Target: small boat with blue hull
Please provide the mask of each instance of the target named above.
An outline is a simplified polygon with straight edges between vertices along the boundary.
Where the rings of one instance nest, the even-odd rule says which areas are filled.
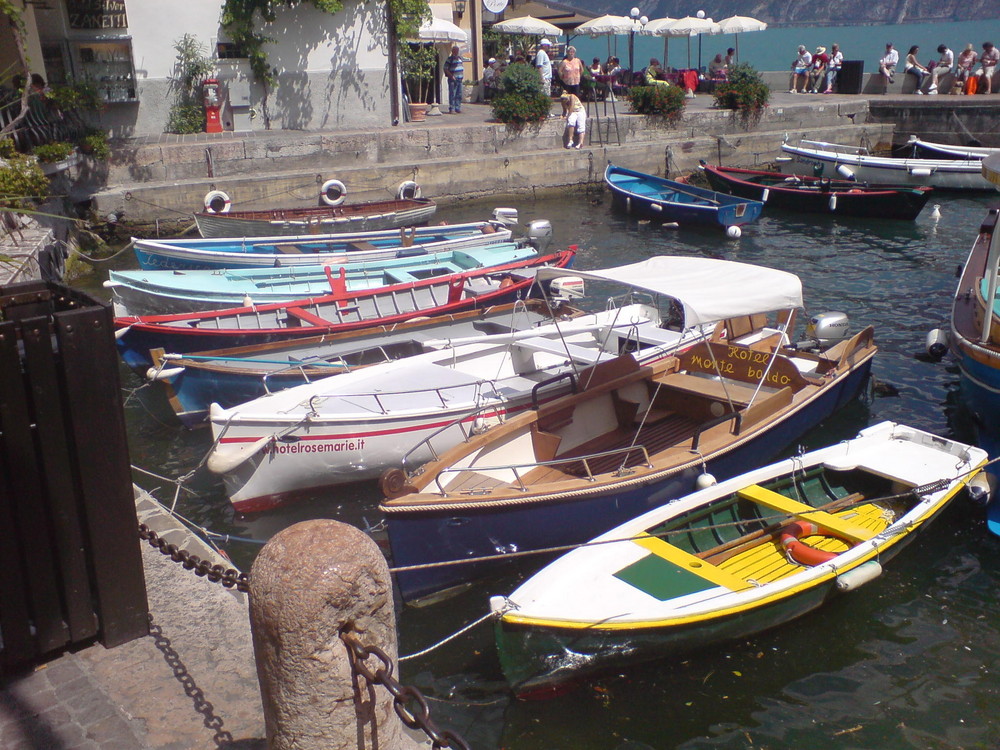
[[[220,310],[160,315],[115,317],[116,337],[120,355],[130,368],[144,374],[153,363],[151,351],[159,349],[166,352],[185,353],[287,340],[362,329],[375,325],[389,326],[423,316],[444,315],[514,301],[528,293],[538,269],[547,265],[568,267],[575,257],[575,245],[566,250],[532,257],[523,261],[441,277],[353,292],[344,292],[289,302],[245,306]]]
[[[284,236],[240,238],[146,239],[133,238],[134,251],[140,267],[145,270],[181,270],[247,268],[269,268],[279,266],[318,265],[390,259],[419,245],[429,252],[464,248],[511,241],[512,229],[493,221],[481,222],[345,234]]]
[[[889,561],[928,527],[989,460],[984,450],[886,421],[863,430],[856,438],[740,474],[632,519],[570,551],[527,579],[511,595],[491,597],[500,665],[517,694],[537,694],[565,682],[696,648],[745,637],[787,622],[817,608],[838,594],[853,591],[877,578]]]
[[[276,391],[376,364],[424,353],[454,340],[528,330],[537,326],[582,315],[581,311],[562,303],[551,309],[541,299],[527,300],[438,317],[417,319],[389,326],[381,325],[344,333],[312,337],[299,341],[286,341],[187,354],[166,353],[154,356],[154,365],[146,373],[147,379],[161,385],[170,404],[183,424],[191,428],[204,422],[212,402],[227,409]]]
[[[341,265],[299,266],[251,269],[166,271],[112,271],[104,287],[111,288],[116,316],[168,314],[235,307],[251,304],[267,304],[407,283],[527,260],[537,254],[534,247],[521,243],[501,243],[460,250],[429,252],[419,245],[400,251],[396,258],[355,262],[348,261]]]
[[[906,145],[911,148],[914,158],[949,159],[983,159],[989,156],[1000,153],[1000,148],[968,145],[965,146],[928,141],[911,134]]]
[[[723,227],[736,226],[756,221],[764,207],[761,202],[711,190],[619,167],[609,164],[605,173],[605,181],[611,191],[616,203],[631,211],[667,222],[676,222],[680,224],[719,225]]]
[[[614,270],[575,272],[584,279],[616,282],[681,301],[686,325],[719,324],[715,335],[674,356],[642,367],[628,354],[578,373],[578,391],[507,421],[446,451],[420,469],[382,478],[383,502],[394,565],[403,600],[419,599],[466,583],[508,551],[528,551],[580,543],[614,525],[690,492],[701,474],[727,478],[772,459],[789,444],[854,398],[866,384],[876,351],[871,327],[849,337],[845,320],[826,326],[840,314],[815,315],[806,330],[809,341],[790,344],[795,310],[801,306],[801,283],[793,274],[737,263],[697,258],[656,258]]]

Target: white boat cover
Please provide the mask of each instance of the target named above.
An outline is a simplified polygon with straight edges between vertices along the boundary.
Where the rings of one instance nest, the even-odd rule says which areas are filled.
[[[733,317],[803,307],[801,280],[792,273],[754,265],[725,260],[671,256],[658,256],[647,260],[614,268],[593,270],[539,268],[537,275],[540,280],[566,276],[619,283],[656,294],[666,295],[680,301],[684,307],[686,327],[710,323]]]

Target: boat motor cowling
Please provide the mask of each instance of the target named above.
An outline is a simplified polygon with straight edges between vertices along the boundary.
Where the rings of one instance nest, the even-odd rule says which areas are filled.
[[[518,210],[515,208],[501,207],[495,207],[493,213],[493,219],[504,226],[515,226],[518,222]]]
[[[525,232],[525,236],[529,243],[542,255],[551,243],[553,238],[553,229],[550,221],[546,219],[537,219],[532,221],[528,224]]]
[[[823,350],[831,347],[838,343],[850,337],[850,326],[847,314],[840,312],[824,312],[811,317],[805,331],[806,340],[796,344],[796,348],[804,350]]]

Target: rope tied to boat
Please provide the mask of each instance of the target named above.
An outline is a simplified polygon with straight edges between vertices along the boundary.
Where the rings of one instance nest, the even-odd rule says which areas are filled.
[[[464,626],[458,630],[435,643],[417,652],[408,655],[398,656],[397,661],[402,662],[424,656],[432,652],[467,633],[476,627],[492,619],[499,619],[502,615],[517,607],[510,600],[505,597],[503,607],[496,611],[491,611]]]

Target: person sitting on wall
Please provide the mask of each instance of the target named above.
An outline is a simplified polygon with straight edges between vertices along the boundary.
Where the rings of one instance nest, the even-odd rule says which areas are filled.
[[[951,73],[954,62],[954,52],[944,44],[940,44],[937,48],[940,57],[936,64],[931,72],[931,82],[928,90],[928,94],[934,95],[938,94],[938,81],[944,76]]]
[[[829,56],[829,61],[827,67],[827,73],[824,94],[832,94],[838,75],[843,65],[844,57],[841,51],[838,43],[834,43],[831,48],[831,52]]]
[[[824,46],[818,46],[815,52],[809,74],[807,84],[807,90],[813,93],[819,93],[820,87],[825,79],[829,60],[829,56]]]
[[[972,72],[978,59],[978,54],[975,49],[973,44],[969,43],[959,55],[957,60],[955,76],[957,85],[962,87],[961,91],[957,91],[953,90],[953,93],[965,93],[965,87],[967,83],[972,77]]]
[[[905,63],[904,72],[915,76],[917,81],[915,93],[923,95],[922,87],[924,79],[929,74],[929,70],[918,62],[917,55],[919,51],[919,46],[913,45],[908,52]]]
[[[804,45],[798,45],[798,55],[791,65],[792,71],[791,85],[789,93],[805,93],[807,89],[809,71],[812,64],[812,55],[808,51]]]
[[[885,52],[879,62],[879,72],[883,77],[885,85],[885,90],[887,90],[889,84],[894,83],[894,76],[899,60],[899,54],[891,42],[886,44]]]
[[[1000,51],[990,42],[984,42],[982,46],[984,52],[980,57],[980,67],[977,72],[979,79],[978,93],[989,94],[992,89],[992,79],[997,66],[1000,61]]]

